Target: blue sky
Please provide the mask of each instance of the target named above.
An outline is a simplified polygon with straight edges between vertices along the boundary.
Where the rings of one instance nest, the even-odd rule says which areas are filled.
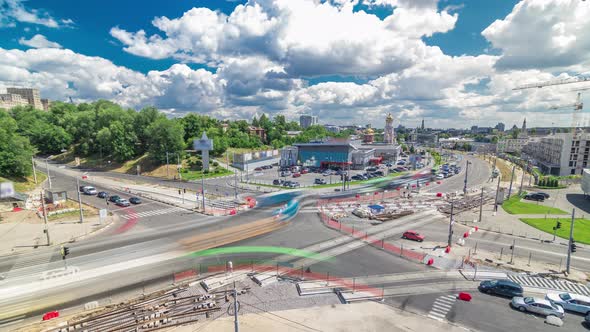
[[[312,113],[331,123],[361,123],[367,121],[379,124],[386,113],[392,112],[397,120],[407,125],[418,124],[423,117],[442,126],[479,124],[492,125],[499,121],[519,123],[523,114],[544,111],[549,104],[568,101],[570,97],[559,89],[543,95],[530,91],[512,93],[511,86],[521,82],[589,72],[584,30],[587,24],[580,18],[571,19],[571,11],[589,11],[588,4],[574,0],[472,1],[448,0],[332,0],[319,3],[308,0],[196,1],[145,1],[0,0],[0,33],[0,51],[6,60],[1,60],[0,87],[14,85],[35,85],[48,98],[62,100],[72,97],[77,101],[89,101],[100,98],[110,99],[136,109],[152,104],[170,113],[197,112],[223,118],[243,118],[262,113],[286,115],[292,119],[303,113]],[[567,116],[556,120],[567,122]]]

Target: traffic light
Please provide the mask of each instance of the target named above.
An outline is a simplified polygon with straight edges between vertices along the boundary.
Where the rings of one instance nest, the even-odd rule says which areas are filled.
[[[186,193],[186,188],[183,188],[183,192]]]
[[[572,238],[572,242],[570,248],[570,252],[572,253],[576,252],[577,248],[576,250],[576,245],[574,240]]]
[[[559,221],[557,221],[555,229],[560,229],[561,227],[561,222]]]
[[[62,259],[66,260],[65,259],[66,257],[70,252],[68,247],[63,246],[61,247],[61,251]]]
[[[182,191],[181,193],[181,189],[178,190],[179,195],[181,195]]]

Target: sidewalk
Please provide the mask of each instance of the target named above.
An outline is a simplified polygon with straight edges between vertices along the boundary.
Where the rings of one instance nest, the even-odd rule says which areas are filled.
[[[36,246],[42,247],[47,245],[47,238],[44,232],[45,226],[43,223],[0,223],[0,255],[24,252],[34,250]],[[107,217],[105,221],[101,224],[98,217],[89,217],[82,225],[77,219],[69,221],[55,222],[48,223],[48,228],[50,237],[51,245],[58,245],[77,241],[105,230],[118,218],[115,215]],[[11,212],[15,214],[20,212]]]
[[[270,312],[256,312],[239,315],[239,325],[240,331],[266,332],[275,331],[312,331],[337,332],[350,331],[361,332],[384,331],[435,331],[460,332],[469,331],[469,329],[450,323],[427,318],[424,316],[374,302],[364,302],[351,304],[343,304]],[[211,321],[207,320],[200,323],[170,329],[175,332],[207,331],[234,331],[234,325],[233,316],[228,316]]]

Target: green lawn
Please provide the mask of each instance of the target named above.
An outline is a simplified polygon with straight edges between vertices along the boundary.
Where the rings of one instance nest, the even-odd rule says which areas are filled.
[[[576,242],[590,244],[590,219],[576,219],[574,227],[574,238]],[[553,234],[553,228],[556,224],[557,218],[521,218],[520,220],[530,225],[531,226],[548,233]],[[568,239],[570,232],[571,218],[565,217],[559,219],[561,223],[561,228],[557,230],[556,236],[566,239]]]
[[[220,177],[221,176],[232,175],[235,173],[231,171],[221,167],[217,167],[215,172],[210,172],[206,174],[204,174],[204,178]],[[203,176],[203,172],[201,171],[188,171],[186,172],[181,172],[182,178],[184,180],[198,180],[202,178]]]
[[[25,178],[17,178],[11,177],[7,178],[3,177],[0,177],[0,182],[13,182],[15,191],[18,192],[27,192],[35,188],[36,184],[35,184],[33,175]],[[48,178],[44,173],[37,171],[37,181],[39,185]]]
[[[510,214],[542,214],[565,215],[569,213],[557,208],[548,207],[540,204],[534,203],[529,203],[521,202],[521,197],[514,195],[510,199],[503,202],[502,206],[504,210]]]

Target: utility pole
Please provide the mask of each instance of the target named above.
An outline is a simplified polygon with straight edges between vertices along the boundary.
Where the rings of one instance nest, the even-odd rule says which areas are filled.
[[[511,252],[511,259],[509,263],[509,264],[513,264],[513,259],[515,247],[515,239],[513,239],[513,243],[511,247],[510,246]]]
[[[568,249],[566,263],[566,273],[569,274],[570,272],[571,252],[573,240],[573,235],[575,216],[575,209],[573,209],[572,212],[572,216],[570,228],[570,234],[568,244]]]
[[[38,183],[37,181],[37,177],[35,164],[34,157],[32,157],[32,168],[34,177],[34,181],[36,185]]]
[[[167,150],[166,152],[166,166],[167,178],[169,178],[169,155]]]
[[[77,195],[79,204],[80,222],[81,223],[83,223],[84,220],[83,211],[81,199],[81,195],[79,183],[79,179],[76,179],[77,187]]]
[[[179,180],[182,180],[181,171],[181,166],[178,152],[177,155],[177,166],[178,176]]]
[[[522,190],[524,179],[526,172],[526,166],[523,166],[523,173],[521,178],[521,182],[519,190],[519,196],[522,192]]]
[[[500,184],[501,179],[501,175],[499,175],[498,177],[498,181],[496,193],[495,199],[494,210],[496,213],[498,209],[498,199]]]
[[[509,189],[507,197],[508,200],[510,197],[512,188],[513,180],[515,174],[515,170],[516,166],[514,164],[512,171],[511,179],[510,182]]]
[[[237,188],[237,168],[234,172],[234,199],[238,200],[237,199],[238,195]]]
[[[52,187],[52,183],[51,178],[49,171],[48,163],[48,159],[45,159],[46,167],[46,171],[49,185],[49,189],[53,188]]]
[[[47,242],[47,246],[51,245],[50,244],[50,237],[49,233],[47,217],[47,213],[45,205],[45,200],[44,195],[42,190],[40,195],[43,212],[43,215],[45,227],[45,231]]]
[[[453,218],[454,206],[454,201],[451,201],[451,211],[449,223],[448,243],[448,246],[451,247],[452,243],[452,232],[453,234],[452,227],[454,222]]]
[[[480,201],[479,218],[478,220],[481,224],[482,220],[482,215],[483,201],[484,189],[482,186],[481,190]]]
[[[204,174],[202,174],[202,200],[203,210],[203,214],[205,211],[205,189],[204,178]]]
[[[471,163],[470,161],[467,161],[466,166],[464,182],[464,186],[463,191],[465,196],[467,194],[467,190],[468,174],[468,168]]]
[[[235,285],[235,280],[234,283],[234,287],[233,291],[234,299],[234,328],[235,332],[238,332],[239,330],[238,314],[238,310],[237,291]]]

